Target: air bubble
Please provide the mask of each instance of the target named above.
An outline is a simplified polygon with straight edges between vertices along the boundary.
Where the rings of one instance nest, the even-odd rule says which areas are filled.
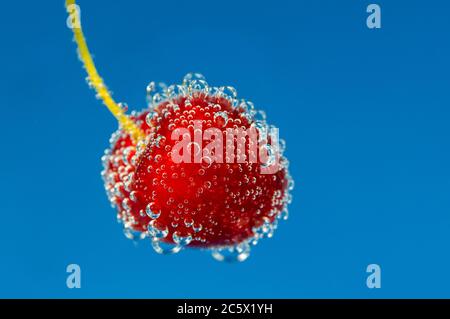
[[[157,219],[160,216],[161,212],[157,207],[155,203],[151,202],[146,207],[146,213],[149,217],[153,219]]]
[[[225,112],[216,112],[214,116],[214,121],[218,126],[222,127],[222,128],[226,126],[228,122],[228,114]]]
[[[127,103],[126,103],[120,102],[122,103],[118,103],[118,105],[122,110],[125,114],[128,110],[128,106]]]
[[[123,208],[126,212],[130,212],[131,211],[130,200],[129,198],[125,198],[122,202],[122,206]]]
[[[189,73],[185,75],[183,79],[183,84],[185,85],[189,82],[193,80],[205,80],[205,78],[202,74],[198,73]]]
[[[254,116],[254,120],[264,122],[266,119],[266,113],[264,111],[260,110],[259,110],[257,111],[256,111]]]
[[[189,218],[188,220],[187,218],[184,222],[186,227],[190,227],[192,226],[194,222],[193,220]]]
[[[266,154],[265,155],[266,159],[263,162],[261,166],[265,168],[266,168],[270,167],[276,163],[276,154],[273,149],[271,145],[267,144],[261,147]]]
[[[155,145],[159,148],[160,148],[164,145],[166,141],[166,137],[162,135],[160,135],[156,137],[155,141]]]
[[[151,236],[158,239],[164,238],[168,236],[169,231],[167,226],[164,226],[157,222],[157,220],[152,220],[148,225],[148,231]]]
[[[132,228],[127,227],[123,229],[123,232],[125,236],[127,239],[135,241],[144,239],[145,238],[145,234],[138,231],[133,230]]]
[[[280,153],[283,153],[286,149],[286,141],[284,139],[280,139],[279,142],[279,149]]]
[[[288,190],[291,191],[294,189],[295,185],[295,183],[293,179],[291,178],[290,177],[288,184]]]
[[[153,95],[152,100],[152,104],[153,106],[157,106],[163,99],[163,96],[159,93],[157,93]]]
[[[175,231],[172,237],[173,241],[177,244],[181,246],[185,246],[190,245],[188,244],[192,242],[192,236],[188,233],[185,234],[177,231]]]
[[[197,233],[201,231],[203,227],[202,225],[198,223],[194,223],[192,226],[192,229],[195,230],[193,231]]]
[[[182,248],[182,246],[172,244],[163,242],[153,237],[152,242],[152,246],[155,252],[166,255],[171,254],[175,254],[179,252]]]
[[[250,254],[250,247],[248,243],[244,242],[234,247],[228,247],[221,249],[216,249],[212,251],[212,255],[215,260],[223,262],[242,262],[246,260],[249,256]]]
[[[188,145],[189,150],[191,150],[192,147],[193,149],[193,153],[194,155],[198,155],[201,151],[201,148],[199,144],[195,142],[190,142]]]
[[[153,111],[150,111],[146,116],[145,120],[147,125],[150,126],[152,126],[152,122],[151,122],[153,118],[155,118],[157,115],[157,113]]]
[[[162,160],[162,156],[159,154],[155,156],[154,161],[157,163],[161,161]]]
[[[289,212],[287,208],[286,207],[279,213],[278,218],[282,220],[288,220],[289,216]]]
[[[211,167],[212,163],[212,159],[208,156],[204,156],[203,158],[202,156],[202,165],[201,163],[202,168],[207,169],[210,167]]]
[[[233,87],[231,86],[227,86],[226,88],[225,86],[224,93],[234,99],[236,99],[237,95],[237,90]]]
[[[263,219],[263,223],[261,226],[257,227],[254,228],[253,231],[257,237],[264,238],[269,237],[272,231],[272,227],[270,219],[268,217],[264,217]]]
[[[149,83],[146,88],[146,91],[148,95],[152,93],[155,89],[156,85],[154,81],[153,81]]]

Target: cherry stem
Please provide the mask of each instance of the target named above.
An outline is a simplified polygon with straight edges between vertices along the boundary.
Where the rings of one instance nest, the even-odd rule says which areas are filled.
[[[135,123],[135,122],[128,117],[122,107],[115,102],[99,74],[98,73],[87,45],[81,26],[79,11],[77,5],[75,4],[75,0],[66,0],[66,8],[71,20],[71,28],[74,34],[74,40],[77,45],[79,58],[82,62],[87,73],[89,82],[97,92],[97,96],[102,100],[105,105],[118,121],[123,130],[129,134],[135,143],[145,138],[145,134]]]

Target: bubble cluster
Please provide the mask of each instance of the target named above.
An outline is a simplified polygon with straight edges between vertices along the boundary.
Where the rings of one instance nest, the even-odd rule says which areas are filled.
[[[102,160],[104,169],[102,175],[106,191],[111,203],[118,211],[117,218],[123,224],[126,237],[135,240],[149,240],[156,253],[167,254],[176,253],[187,247],[210,249],[216,261],[242,261],[248,258],[252,246],[257,244],[261,238],[271,238],[278,226],[278,221],[288,219],[288,205],[292,199],[291,193],[294,183],[288,171],[289,162],[283,155],[286,143],[281,139],[276,159],[271,143],[272,138],[266,133],[272,128],[266,122],[265,113],[255,109],[253,103],[239,98],[234,87],[210,87],[201,74],[187,74],[181,85],[170,85],[150,83],[147,88],[148,107],[141,112],[132,113],[131,118],[147,136],[136,145],[130,136],[120,129],[111,136],[111,148],[106,150]],[[172,152],[176,151],[174,147],[178,140],[172,140],[173,133],[181,129],[187,129],[188,134],[179,138],[186,139],[201,133],[196,131],[195,122],[201,122],[203,129],[216,128],[225,134],[227,130],[247,129],[254,128],[258,133],[258,143],[268,156],[268,161],[260,164],[249,160],[255,152],[254,142],[244,136],[234,136],[223,145],[224,150],[229,143],[244,143],[244,152],[238,149],[233,162],[228,154],[220,162],[215,150],[203,147],[194,141],[187,144],[193,156],[199,156],[199,162],[174,162]],[[261,167],[277,165],[275,173],[267,174],[261,173]]]

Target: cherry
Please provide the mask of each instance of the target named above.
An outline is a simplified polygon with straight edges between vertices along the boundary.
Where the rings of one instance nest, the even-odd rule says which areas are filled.
[[[117,219],[123,223],[125,235],[131,239],[151,238],[153,248],[159,253],[175,253],[186,247],[213,248],[213,256],[218,260],[244,260],[248,257],[251,244],[256,244],[260,238],[271,237],[278,224],[278,219],[287,219],[287,206],[290,202],[293,182],[288,172],[288,161],[283,157],[284,141],[278,144],[278,133],[266,125],[264,112],[256,111],[251,102],[237,99],[236,91],[231,87],[209,87],[204,78],[198,74],[188,74],[181,85],[161,85],[159,92],[154,92],[155,86],[153,82],[146,88],[150,107],[139,113],[126,114],[126,107],[115,102],[97,71],[83,34],[78,8],[73,0],[66,0],[66,6],[78,51],[78,55],[87,72],[89,85],[96,90],[97,95],[120,124],[120,129],[111,136],[111,148],[106,151],[102,159],[104,168],[102,174],[106,191],[111,203],[118,210]],[[203,149],[203,140],[210,138],[210,143]],[[238,135],[245,131],[249,135]]]
[[[200,152],[201,161],[181,162],[174,160],[175,145],[181,141],[173,136],[176,130],[185,129],[189,136],[182,136],[194,140],[195,126],[200,123],[203,129],[213,128],[220,131],[226,137],[229,130],[257,128],[259,142],[261,142],[266,125],[263,113],[258,113],[250,102],[238,100],[234,88],[210,88],[202,76],[189,74],[180,86],[162,87],[162,91],[152,95],[153,85],[148,88],[153,105],[139,114],[135,113],[130,117],[146,135],[146,139],[136,144],[127,132],[119,129],[111,138],[111,147],[103,158],[105,187],[112,204],[117,207],[119,220],[123,223],[127,237],[151,238],[156,252],[177,252],[183,247],[228,248],[240,251],[240,255],[249,250],[249,244],[256,243],[261,237],[271,237],[277,226],[278,219],[287,217],[287,206],[291,197],[289,193],[293,182],[288,172],[287,161],[282,155],[277,164],[277,169],[269,174],[261,171],[263,163],[250,161],[250,139],[246,140],[245,154],[238,154],[231,162],[224,142],[223,149],[223,161],[217,162],[217,158],[196,142],[187,143],[191,160]],[[272,139],[267,138],[262,142],[270,146]],[[282,142],[279,151],[284,151]],[[234,136],[234,143],[239,136]],[[225,258],[223,253],[218,258]]]

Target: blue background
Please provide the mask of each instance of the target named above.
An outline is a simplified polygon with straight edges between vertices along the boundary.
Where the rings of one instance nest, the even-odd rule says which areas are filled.
[[[368,1],[150,1],[80,1],[82,24],[98,67],[117,101],[126,101],[132,110],[145,106],[145,88],[150,80],[178,83],[187,72],[202,72],[211,85],[234,85],[240,95],[266,111],[270,122],[280,127],[280,135],[287,140],[291,171],[296,183],[290,220],[281,224],[273,239],[261,241],[246,262],[235,264],[218,263],[203,251],[186,251],[174,256],[155,255],[147,242],[137,246],[125,239],[107,200],[100,177],[100,158],[117,124],[87,86],[66,19],[63,1],[8,1],[2,4],[0,26],[2,31],[0,93],[1,116],[0,251],[0,297],[190,297],[371,297],[450,297],[450,146],[450,86],[449,3],[444,1],[376,1],[382,6],[382,30],[368,30],[366,23]],[[366,287],[366,266],[374,262],[382,267],[382,289],[371,290]],[[78,263],[82,270],[82,288],[71,290],[66,287],[66,265]]]

